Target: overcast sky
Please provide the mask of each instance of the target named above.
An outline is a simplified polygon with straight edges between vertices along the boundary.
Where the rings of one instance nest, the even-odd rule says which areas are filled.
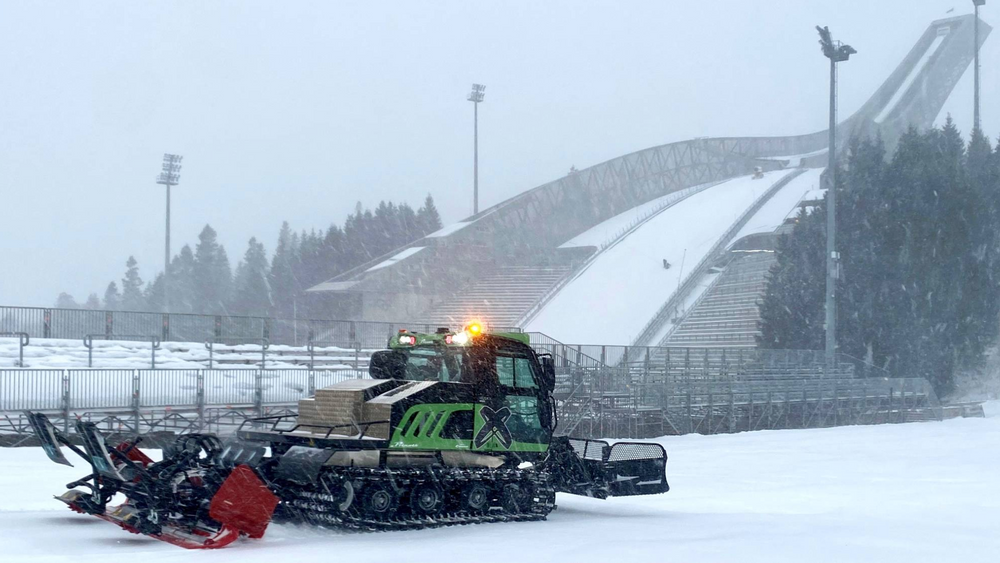
[[[358,201],[372,207],[381,200],[406,201],[415,207],[432,193],[447,224],[472,213],[472,106],[465,99],[471,82],[486,83],[486,101],[480,107],[480,187],[482,208],[562,175],[573,165],[581,168],[645,147],[702,136],[799,134],[826,129],[827,67],[813,25],[827,25],[860,53],[842,68],[841,109],[845,116],[865,102],[934,19],[971,11],[968,0],[771,0],[443,2],[51,2],[0,2],[0,271],[0,304],[52,305],[61,290],[81,301],[122,276],[127,255],[135,255],[147,281],[163,266],[164,192],[154,181],[164,152],[184,154],[181,185],[173,191],[172,251],[194,241],[206,222],[216,228],[235,266],[251,235],[260,237],[270,253],[283,219],[297,230],[340,224]],[[995,138],[1000,129],[1000,115],[993,96],[1000,84],[999,33],[984,48],[984,129]],[[967,132],[971,120],[971,68],[946,108]],[[990,23],[1000,6],[987,6],[982,17]]]

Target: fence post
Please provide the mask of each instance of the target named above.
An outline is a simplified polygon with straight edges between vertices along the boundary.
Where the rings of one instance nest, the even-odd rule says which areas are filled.
[[[43,314],[43,338],[51,338],[51,329],[52,313],[51,309],[44,309]]]
[[[198,370],[196,378],[196,407],[199,425],[199,431],[203,431],[205,424],[205,391],[204,378],[205,374],[204,370]]]
[[[92,339],[89,335],[84,337],[83,342],[84,346],[88,349],[88,368],[92,368],[92,350],[93,346]]]
[[[213,369],[214,353],[214,342],[210,341],[206,341],[205,346],[209,352],[209,360],[208,369]]]
[[[63,370],[62,383],[62,390],[61,405],[63,417],[63,432],[68,434],[69,430],[70,406],[71,401],[70,392],[70,385],[69,370]]]
[[[133,388],[132,409],[133,425],[136,435],[140,435],[140,395],[141,391],[139,370],[133,370]]]
[[[693,433],[693,417],[691,395],[689,390],[686,395],[687,419],[687,433]]]
[[[262,394],[263,376],[263,368],[255,372],[254,399],[254,408],[257,416],[263,416]]]
[[[315,396],[316,389],[315,384],[315,373],[312,367],[309,368],[308,375],[307,392],[309,397]]]

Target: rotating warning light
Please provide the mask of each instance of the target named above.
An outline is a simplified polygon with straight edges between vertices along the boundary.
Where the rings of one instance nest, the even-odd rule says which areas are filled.
[[[465,331],[471,336],[477,336],[482,334],[482,328],[481,324],[477,321],[473,321],[465,327]]]

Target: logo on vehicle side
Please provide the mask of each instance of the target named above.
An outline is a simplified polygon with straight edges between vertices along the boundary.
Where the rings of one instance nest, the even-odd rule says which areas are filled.
[[[474,448],[482,448],[490,439],[495,437],[504,449],[509,449],[512,443],[512,436],[506,424],[512,413],[507,406],[495,411],[491,408],[487,406],[481,406],[479,413],[483,420],[483,425],[474,438]]]

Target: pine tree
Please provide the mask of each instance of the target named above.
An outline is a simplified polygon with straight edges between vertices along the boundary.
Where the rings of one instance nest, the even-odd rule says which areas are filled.
[[[199,241],[194,252],[194,260],[193,273],[194,289],[193,308],[194,312],[206,314],[218,314],[225,310],[224,304],[229,300],[232,284],[232,275],[228,259],[224,249],[217,241],[217,232],[209,225],[205,225],[198,237]]]
[[[298,291],[297,282],[293,266],[297,262],[296,251],[291,230],[286,220],[281,227],[275,252],[271,262],[269,274],[269,284],[273,298],[273,312],[274,316],[286,318],[293,315],[293,303]]]
[[[267,316],[272,306],[271,293],[268,281],[268,266],[266,253],[263,244],[258,242],[253,236],[249,241],[248,248],[243,259],[237,267],[234,285],[234,296],[232,310],[239,314]]]
[[[195,273],[196,265],[194,254],[189,245],[184,245],[179,254],[174,257],[170,265],[170,272],[169,303],[171,312],[182,313],[188,313],[197,312],[198,298],[196,287]]]
[[[84,308],[90,310],[101,310],[101,301],[96,293],[92,292],[89,295],[84,305]]]
[[[80,307],[73,297],[73,296],[67,293],[63,292],[59,294],[55,304],[55,308],[72,309],[79,309]]]
[[[106,310],[113,311],[119,310],[121,305],[121,297],[118,291],[117,284],[113,281],[108,284],[108,285],[105,291],[103,305]]]
[[[417,212],[417,221],[421,228],[420,237],[439,230],[442,226],[440,217],[433,200],[432,196],[428,194],[422,207]]]
[[[128,311],[141,311],[146,308],[146,304],[143,293],[143,283],[139,275],[137,262],[133,256],[130,256],[126,264],[127,269],[122,284],[121,309]]]

